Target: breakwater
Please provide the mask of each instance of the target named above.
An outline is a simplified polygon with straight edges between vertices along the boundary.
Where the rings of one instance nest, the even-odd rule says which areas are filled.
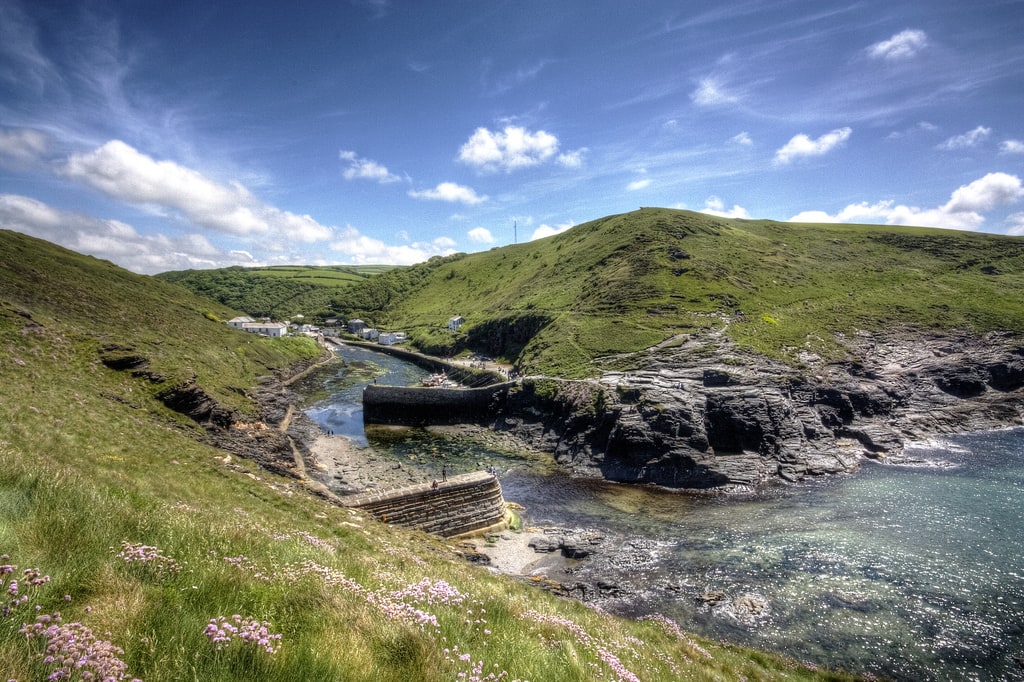
[[[365,349],[384,354],[404,360],[432,373],[443,373],[451,380],[464,386],[473,387],[482,387],[502,382],[506,379],[499,373],[486,369],[482,369],[453,362],[440,358],[425,355],[405,348],[374,343],[327,337],[326,341],[336,346],[349,346]]]
[[[362,493],[341,498],[342,505],[362,510],[389,524],[418,529],[444,537],[451,537],[501,527],[505,519],[505,505],[500,484],[496,476],[482,471],[450,477],[446,480],[378,492]]]
[[[486,423],[493,420],[502,406],[509,390],[517,382],[505,382],[479,388],[437,388],[403,387],[368,385],[363,392],[363,409],[364,423],[415,426],[431,424]]]

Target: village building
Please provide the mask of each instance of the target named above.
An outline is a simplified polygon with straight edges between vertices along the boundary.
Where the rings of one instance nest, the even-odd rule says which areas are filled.
[[[246,316],[239,316],[233,318],[226,323],[233,328],[239,329],[243,329],[243,325],[255,322],[253,318]]]
[[[362,330],[368,327],[366,323],[360,319],[352,319],[347,322],[347,328],[350,333],[354,334],[358,334]]]
[[[381,333],[378,338],[378,343],[382,345],[393,345],[402,343],[407,340],[407,336],[405,332],[389,332],[385,333]]]
[[[450,318],[448,322],[448,329],[453,332],[457,332],[465,321],[464,317],[460,315],[457,315]]]
[[[279,338],[284,336],[287,332],[287,325],[280,322],[249,322],[242,325],[242,330],[251,333],[259,334],[273,338]]]

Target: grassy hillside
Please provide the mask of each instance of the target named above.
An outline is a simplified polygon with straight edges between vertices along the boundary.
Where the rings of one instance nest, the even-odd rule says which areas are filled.
[[[803,352],[836,359],[844,352],[836,336],[862,329],[943,329],[1024,331],[1024,238],[933,229],[858,225],[816,225],[723,219],[692,212],[663,209],[643,209],[586,223],[547,239],[452,259],[439,259],[395,273],[389,273],[344,291],[335,304],[380,326],[406,329],[421,346],[439,353],[468,346],[550,373],[577,376],[594,373],[594,360],[636,351],[670,340],[676,334],[718,327],[744,347],[795,363]],[[443,330],[446,320],[457,313],[468,320],[457,338]],[[399,291],[399,295],[380,297],[385,290]]]
[[[192,292],[253,316],[274,318],[284,320],[300,315],[313,319],[331,316],[329,304],[338,289],[362,282],[374,275],[394,269],[390,266],[280,266],[253,268],[232,267],[223,269],[174,271],[160,274],[158,278],[184,286]]]
[[[133,275],[108,264],[15,233],[0,232],[0,593],[0,672],[14,680],[68,679],[221,680],[411,680],[472,679],[587,680],[591,679],[804,680],[849,679],[771,656],[692,638],[665,620],[634,622],[612,618],[468,564],[437,539],[391,528],[310,496],[301,484],[277,477],[200,443],[197,427],[155,399],[155,374],[166,384],[184,378],[245,412],[245,392],[258,378],[317,351],[307,344],[253,338],[214,320],[233,312],[159,280]],[[102,358],[127,353],[150,361],[143,375],[108,368]]]

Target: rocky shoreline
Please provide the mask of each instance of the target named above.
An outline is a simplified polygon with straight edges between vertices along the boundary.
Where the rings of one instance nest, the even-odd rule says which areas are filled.
[[[647,483],[681,489],[746,490],[818,476],[856,470],[865,459],[901,460],[905,443],[947,434],[1016,426],[1024,424],[1024,341],[1011,335],[874,335],[863,333],[846,340],[849,360],[831,364],[806,354],[802,369],[743,353],[722,337],[697,336],[681,340],[672,348],[656,348],[630,361],[638,370],[605,372],[599,380],[573,381],[530,377],[509,394],[491,428],[532,449],[552,453],[559,464],[578,474],[620,482]]]

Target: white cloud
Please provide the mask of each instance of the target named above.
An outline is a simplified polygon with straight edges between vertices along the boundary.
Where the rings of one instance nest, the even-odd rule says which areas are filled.
[[[489,244],[495,242],[494,238],[489,230],[483,227],[477,227],[468,231],[467,234],[471,241],[478,243]]]
[[[563,232],[573,227],[575,223],[569,220],[568,222],[553,226],[542,224],[531,234],[530,241],[531,241],[555,235]]]
[[[62,211],[30,197],[0,193],[0,226],[53,242],[77,252],[116,262],[120,266],[139,273],[148,274],[181,269],[221,267],[253,263],[251,254],[239,251],[222,252],[216,248],[201,234],[189,234],[173,238],[162,235],[142,236],[131,226],[121,221],[102,219],[77,213]]]
[[[697,88],[691,93],[690,97],[693,102],[700,106],[720,106],[734,103],[738,101],[738,97],[735,95],[726,91],[717,79],[709,77],[701,80],[698,84]]]
[[[700,212],[720,217],[729,218],[734,218],[749,219],[750,217],[746,209],[735,204],[731,209],[726,210],[724,203],[719,197],[713,195],[707,198],[704,208],[700,209]]]
[[[194,225],[234,235],[257,235],[269,238],[307,242],[321,241],[331,238],[331,228],[321,225],[309,216],[283,211],[260,201],[239,183],[221,184],[196,171],[171,161],[157,161],[119,140],[113,140],[90,152],[71,156],[61,171],[66,177],[90,186],[110,196],[129,203],[154,206],[176,212]]]
[[[894,61],[912,58],[927,46],[928,40],[925,31],[908,29],[894,35],[887,40],[876,43],[867,48],[868,55],[873,58]]]
[[[652,180],[649,178],[645,178],[630,182],[626,187],[627,191],[637,191],[643,189],[647,187],[651,184]]]
[[[951,137],[946,140],[938,146],[939,149],[949,151],[971,148],[988,138],[992,131],[989,127],[979,126],[974,129],[963,134]]]
[[[739,133],[730,139],[731,143],[743,146],[751,146],[753,143],[752,139],[749,134],[745,131]]]
[[[891,201],[881,201],[870,205],[866,202],[849,205],[835,215],[820,211],[805,211],[791,218],[791,222],[855,222],[882,221],[890,225],[912,225],[964,230],[978,230],[986,220],[983,214],[1000,206],[1012,204],[1024,199],[1024,188],[1019,177],[1003,173],[989,173],[983,177],[959,188],[952,193],[948,202],[936,208],[925,209],[903,205],[896,205]]]
[[[1024,154],[1024,141],[1009,139],[1000,143],[1000,153],[1005,154]]]
[[[449,182],[439,183],[434,189],[416,191],[411,189],[407,194],[412,198],[453,202],[459,202],[470,205],[478,204],[487,200],[488,196],[480,196],[471,188]]]
[[[336,231],[338,239],[330,244],[331,250],[344,254],[354,264],[382,264],[408,265],[425,261],[435,255],[450,255],[453,251],[454,242],[446,237],[440,237],[430,242],[418,242],[407,245],[388,245],[377,239],[364,235],[351,225]]]
[[[459,151],[459,160],[469,165],[485,171],[503,170],[507,172],[541,164],[550,160],[558,154],[559,142],[555,136],[543,131],[530,132],[521,126],[505,126],[504,131],[494,132],[482,127],[478,128]]]
[[[803,134],[798,134],[777,151],[774,160],[775,165],[787,164],[795,159],[803,157],[820,156],[842,145],[852,135],[852,128],[844,127],[825,134],[814,140]]]
[[[47,149],[49,142],[48,136],[37,130],[24,128],[5,130],[0,128],[0,160],[5,158],[19,162],[34,162],[40,160]]]
[[[1008,224],[1007,234],[1016,236],[1020,236],[1024,235],[1024,212],[1018,212],[1007,216],[1007,226]]]
[[[386,167],[371,160],[358,157],[354,151],[341,150],[339,154],[340,159],[347,162],[348,166],[343,172],[343,177],[348,180],[357,179],[366,179],[385,184],[399,182],[402,178],[390,172]]]
[[[576,169],[582,167],[584,155],[589,151],[588,148],[584,147],[574,151],[561,154],[557,157],[557,162],[564,167]]]

